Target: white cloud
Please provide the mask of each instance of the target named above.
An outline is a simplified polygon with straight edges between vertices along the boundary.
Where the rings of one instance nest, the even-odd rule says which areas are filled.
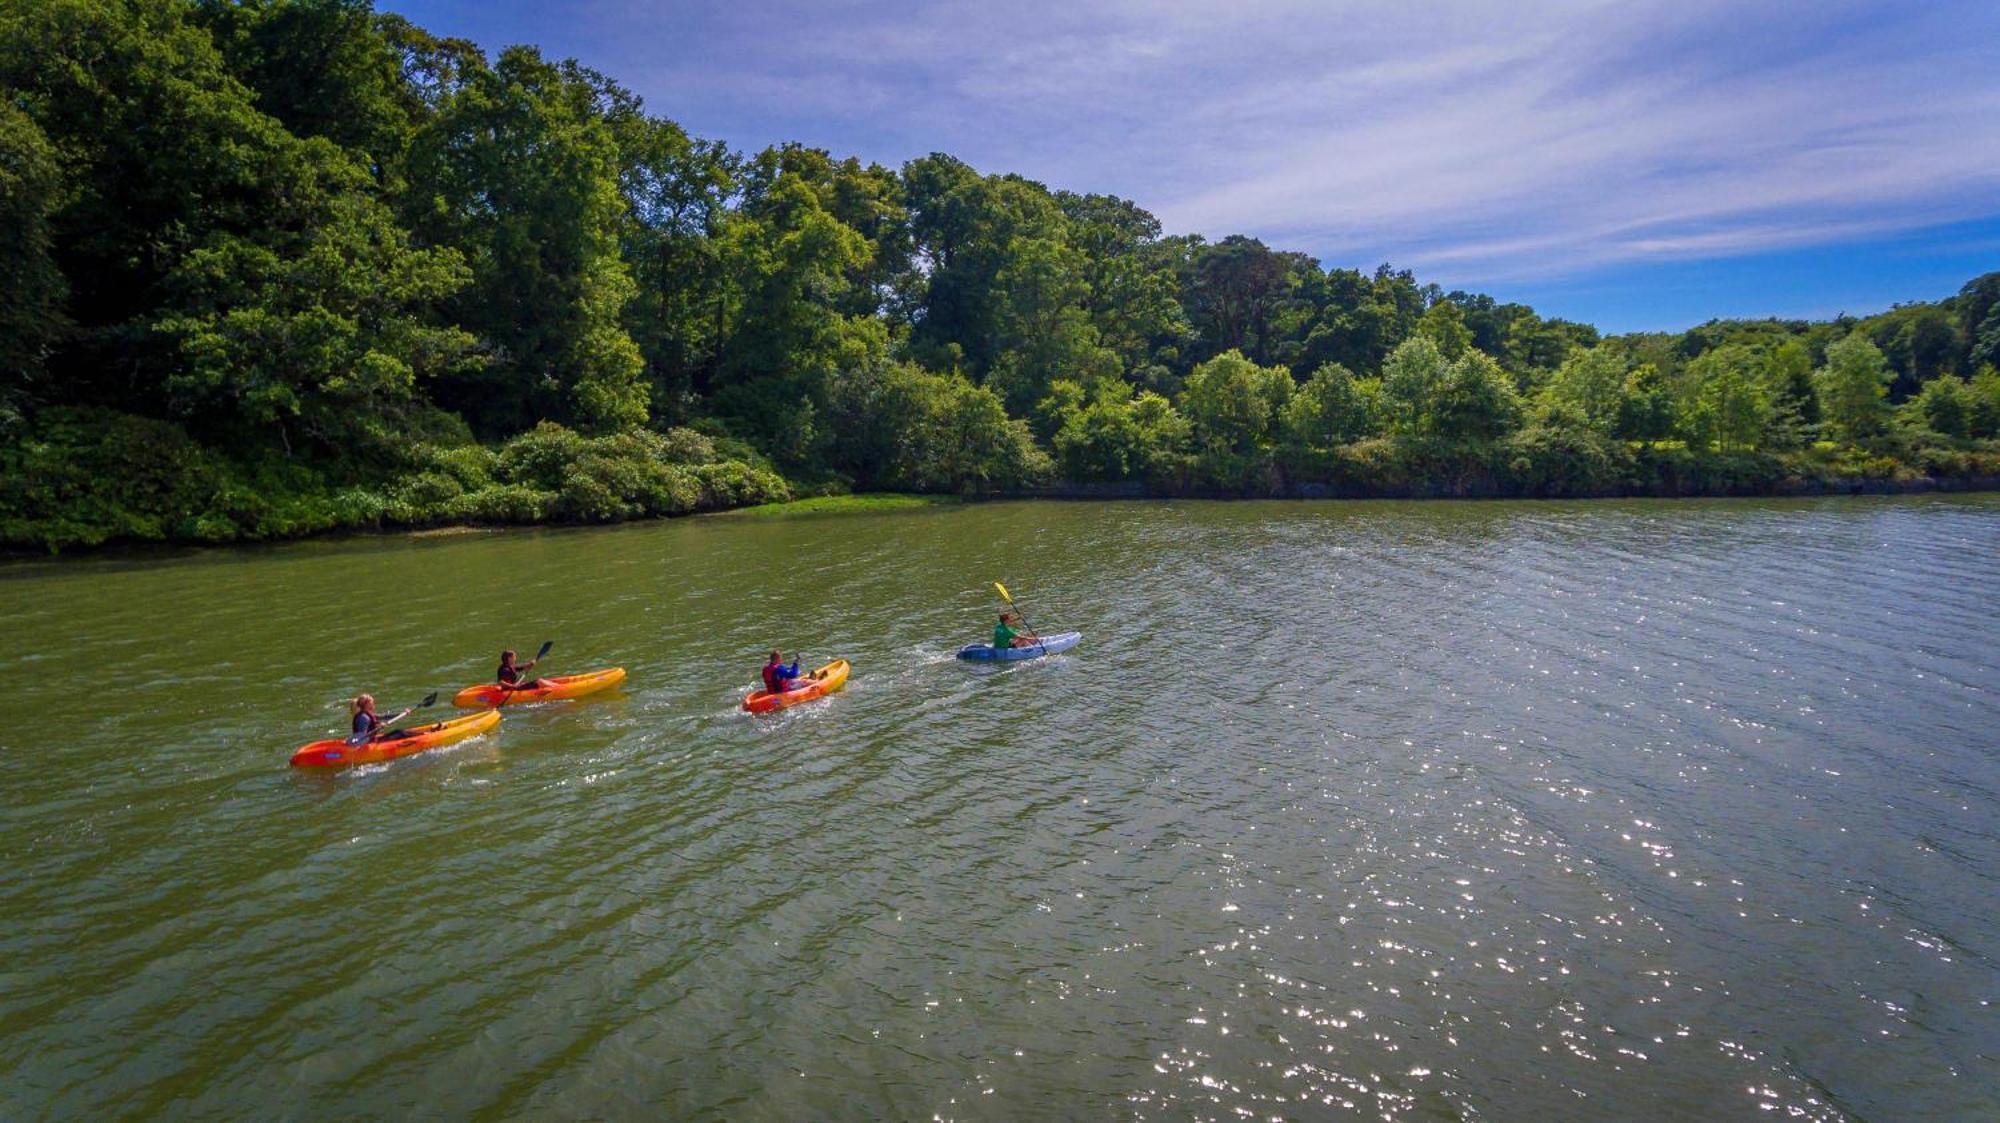
[[[934,149],[1073,189],[1115,191],[1155,209],[1171,229],[1215,236],[1241,231],[1351,265],[1383,260],[1444,270],[1446,284],[1567,275],[1618,262],[1709,257],[1857,238],[1996,213],[2000,181],[2000,6],[1985,0],[1906,5],[1889,0],[1571,0],[1549,3],[1143,0],[892,5],[765,0],[666,7],[639,0],[598,0],[590,19],[610,38],[597,65],[637,86],[661,113],[769,125],[770,137],[721,134],[738,144],[801,138],[893,163]]]

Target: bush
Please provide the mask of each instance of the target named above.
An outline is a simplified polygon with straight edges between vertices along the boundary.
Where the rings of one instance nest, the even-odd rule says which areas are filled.
[[[1537,424],[1504,440],[1498,454],[1506,468],[1506,483],[1525,494],[1540,496],[1576,496],[1598,494],[1628,488],[1636,483],[1634,456],[1628,446],[1595,429],[1571,425]]]

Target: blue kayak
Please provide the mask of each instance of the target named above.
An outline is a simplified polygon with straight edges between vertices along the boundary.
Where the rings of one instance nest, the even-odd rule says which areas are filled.
[[[1019,648],[997,649],[987,644],[969,645],[959,650],[957,657],[962,660],[975,661],[1015,661],[1031,659],[1065,650],[1074,646],[1082,640],[1079,632],[1069,632],[1044,637],[1039,644]]]

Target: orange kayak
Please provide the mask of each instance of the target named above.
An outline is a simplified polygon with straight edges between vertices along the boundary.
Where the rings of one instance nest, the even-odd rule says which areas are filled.
[[[770,712],[820,698],[842,689],[849,675],[850,667],[849,662],[841,658],[813,672],[807,685],[780,693],[760,689],[749,694],[743,702],[743,710],[754,713]]]
[[[360,746],[350,746],[343,739],[322,740],[305,745],[292,756],[290,762],[294,767],[333,768],[386,761],[466,740],[489,731],[500,723],[501,716],[496,709],[388,732]]]
[[[578,675],[548,677],[541,680],[546,685],[536,688],[511,690],[499,684],[486,684],[468,687],[458,692],[453,698],[453,705],[460,708],[478,708],[575,698],[606,690],[621,683],[627,677],[624,668],[612,668]]]

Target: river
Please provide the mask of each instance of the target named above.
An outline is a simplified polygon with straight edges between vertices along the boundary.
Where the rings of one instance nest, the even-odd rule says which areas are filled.
[[[0,1116],[912,1119],[1996,1118],[2000,1100],[2000,496],[1765,501],[986,504],[902,512],[365,539],[0,565]],[[622,664],[631,678],[615,695],[510,711],[494,735],[388,764],[326,775],[287,769],[290,749],[345,725],[344,696],[368,688],[389,706],[484,679],[499,648],[551,640],[550,673]],[[854,662],[844,693],[767,718],[736,710],[769,646]],[[1041,628],[1085,633],[1073,652],[1011,667],[961,665],[952,652],[988,632],[1002,579]]]

